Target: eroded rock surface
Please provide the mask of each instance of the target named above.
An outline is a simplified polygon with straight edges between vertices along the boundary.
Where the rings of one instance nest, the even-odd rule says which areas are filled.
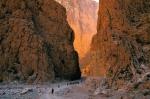
[[[147,78],[149,78],[148,74],[150,66],[150,1],[148,0],[100,0],[99,15],[98,21],[98,25],[97,27],[98,31],[97,33],[93,38],[91,46],[91,59],[90,66],[91,74],[94,75],[105,75],[111,79],[109,83],[113,86],[114,82],[118,84],[115,85],[120,85],[122,86],[126,81],[137,82],[140,80],[142,81],[147,80],[143,78],[147,73]],[[149,81],[145,81],[148,83],[147,88],[150,87],[150,85]]]
[[[93,36],[96,32],[97,19],[98,3],[92,0],[55,0],[57,1],[64,6],[67,10],[67,19],[70,25],[71,26],[75,33],[75,40],[74,44],[75,48],[79,54],[80,58],[80,61],[86,54],[88,50],[89,52],[91,41]]]
[[[47,81],[52,80],[58,77],[59,78],[67,79],[71,80],[75,79],[80,78],[80,71],[78,63],[78,56],[74,49],[73,44],[74,38],[74,34],[72,30],[69,26],[66,20],[66,12],[64,7],[57,3],[53,0],[1,0],[0,3],[0,81],[11,81],[15,80],[31,82]]]

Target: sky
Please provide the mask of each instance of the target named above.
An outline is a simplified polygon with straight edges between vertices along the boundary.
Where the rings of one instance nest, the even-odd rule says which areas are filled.
[[[98,2],[100,1],[98,0],[93,0]]]

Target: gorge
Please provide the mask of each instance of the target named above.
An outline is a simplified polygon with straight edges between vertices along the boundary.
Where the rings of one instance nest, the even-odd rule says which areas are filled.
[[[82,60],[82,59],[90,49],[90,46],[93,35],[96,33],[97,17],[98,7],[98,3],[96,1],[90,0],[55,0],[58,2],[66,8],[67,12],[67,19],[69,24],[72,28],[74,30],[75,36],[74,46],[76,51],[78,52],[80,60]]]
[[[0,0],[0,83],[0,98],[8,99],[25,98],[37,99],[37,97],[41,99],[150,99],[150,0],[100,0],[98,5],[94,0]],[[15,82],[24,82],[23,85]],[[37,84],[40,82],[45,84]],[[6,82],[13,83],[12,85]],[[96,15],[98,10],[98,16]],[[28,85],[24,85],[25,82]]]

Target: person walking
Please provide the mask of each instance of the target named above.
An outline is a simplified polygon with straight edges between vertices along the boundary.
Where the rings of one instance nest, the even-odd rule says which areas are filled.
[[[52,87],[51,94],[55,93],[54,92],[54,89]]]

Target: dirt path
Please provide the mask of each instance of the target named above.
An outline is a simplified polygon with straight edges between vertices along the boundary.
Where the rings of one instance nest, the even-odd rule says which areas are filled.
[[[42,85],[0,85],[0,99],[150,99],[150,90],[146,90],[131,92],[127,92],[124,90],[110,90],[110,89],[99,92],[98,87],[99,89],[99,84],[101,80],[100,78],[89,78],[84,81],[78,80],[80,81],[66,82],[61,82],[61,83],[46,85],[48,84]],[[52,95],[52,88],[54,89],[54,93]]]

